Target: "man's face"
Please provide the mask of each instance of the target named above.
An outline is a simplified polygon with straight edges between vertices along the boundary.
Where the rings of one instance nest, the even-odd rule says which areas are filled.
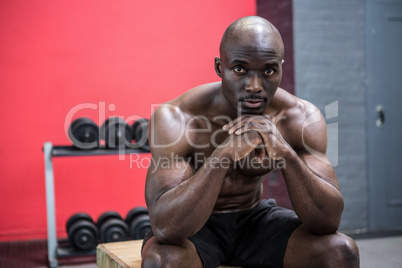
[[[247,34],[239,34],[238,38],[233,38],[225,43],[221,60],[217,60],[218,62],[216,67],[221,69],[219,74],[222,79],[222,91],[224,96],[231,106],[236,109],[240,109],[240,114],[263,114],[273,97],[280,83],[282,74],[283,44],[279,37],[275,38],[276,36],[272,34],[268,38],[245,33]]]

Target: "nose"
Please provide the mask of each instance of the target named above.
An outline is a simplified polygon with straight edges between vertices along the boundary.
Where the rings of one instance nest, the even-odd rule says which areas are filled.
[[[261,77],[257,74],[250,74],[250,75],[247,80],[245,88],[246,91],[250,93],[258,93],[262,91],[263,89]]]

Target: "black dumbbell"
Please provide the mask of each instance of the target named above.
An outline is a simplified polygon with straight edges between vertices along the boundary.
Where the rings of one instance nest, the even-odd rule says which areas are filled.
[[[128,146],[131,142],[132,138],[132,131],[130,127],[122,118],[116,117],[110,117],[103,123],[100,129],[100,136],[105,142],[107,148],[113,149],[124,148]]]
[[[127,224],[123,221],[122,217],[115,211],[107,211],[102,214],[98,219],[97,224],[100,234],[100,242],[105,243],[123,241],[127,240],[128,236],[128,228]]]
[[[99,128],[90,118],[82,117],[75,120],[70,124],[68,132],[69,137],[74,146],[80,149],[93,149],[99,147]]]
[[[147,208],[141,207],[136,207],[129,211],[126,217],[126,222],[129,227],[129,232],[130,238],[134,239],[143,239],[147,233],[147,232],[151,230],[151,226]]]
[[[148,151],[150,150],[149,145],[148,137],[148,133],[149,119],[143,118],[140,119],[134,122],[132,126],[133,138],[136,142],[136,147],[141,148],[144,150]]]
[[[66,224],[66,231],[67,229],[69,243],[75,248],[79,250],[86,251],[91,250],[96,248],[97,242],[97,228],[91,216],[85,213],[76,213],[69,218]]]

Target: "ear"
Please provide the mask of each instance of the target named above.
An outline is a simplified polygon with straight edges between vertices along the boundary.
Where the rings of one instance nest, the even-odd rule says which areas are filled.
[[[222,77],[222,63],[220,58],[216,57],[215,58],[215,70],[217,74],[221,79]]]

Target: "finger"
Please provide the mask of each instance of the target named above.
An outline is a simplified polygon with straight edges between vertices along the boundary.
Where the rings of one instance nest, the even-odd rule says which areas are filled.
[[[243,128],[248,125],[254,121],[258,121],[258,117],[260,116],[244,115],[242,115],[234,120],[232,125],[230,129],[229,127],[229,134],[231,134],[235,133],[240,129]],[[238,132],[237,134],[239,134],[242,132]]]
[[[251,152],[255,151],[257,160],[260,161],[266,156],[266,152],[265,147],[260,145],[263,144],[263,140],[259,132],[254,131],[250,131],[248,134],[243,136],[240,145],[241,149],[236,152],[232,157],[233,161],[238,161],[248,156]]]
[[[271,121],[271,119],[270,115],[266,114],[263,114],[262,116]]]
[[[272,132],[273,127],[271,123],[266,121],[262,121],[258,120],[260,121],[251,121],[243,125],[235,131],[235,135],[240,135],[246,133],[250,131],[257,131],[263,137],[267,135]]]
[[[272,123],[269,119],[269,118],[262,116],[252,116],[254,117],[243,118],[243,119],[239,128],[238,128],[233,132],[237,135],[239,135],[250,130],[256,130],[261,132],[265,132],[270,130],[272,127]]]
[[[256,130],[249,130],[243,134],[244,139],[246,144],[249,144],[247,145],[255,148],[256,159],[261,161],[266,157],[267,157],[269,149],[269,145],[267,141],[267,139],[258,129]]]
[[[259,132],[265,132],[267,131],[267,127],[266,125],[256,121],[250,121],[245,123],[244,123],[234,132],[236,135],[240,135],[242,134],[253,130]]]
[[[253,148],[260,147],[263,145],[263,139],[262,134],[257,131],[251,130],[243,134],[242,137],[246,145],[253,147]]]
[[[229,122],[222,127],[223,130],[227,130],[233,127],[238,124],[239,124],[240,121],[248,120],[247,121],[251,120],[255,121],[264,122],[262,121],[269,119],[267,120],[271,121],[271,117],[269,115],[263,114],[265,115],[242,115],[233,120],[234,121]]]
[[[239,121],[242,121],[240,120],[246,116],[247,115],[241,115],[241,116],[237,118],[232,121],[231,121],[222,127],[223,130],[229,130],[235,126],[237,124],[238,124]]]
[[[244,127],[244,123],[239,122],[239,123],[235,125],[228,130],[228,134],[230,134],[230,135],[234,133],[236,133]]]

